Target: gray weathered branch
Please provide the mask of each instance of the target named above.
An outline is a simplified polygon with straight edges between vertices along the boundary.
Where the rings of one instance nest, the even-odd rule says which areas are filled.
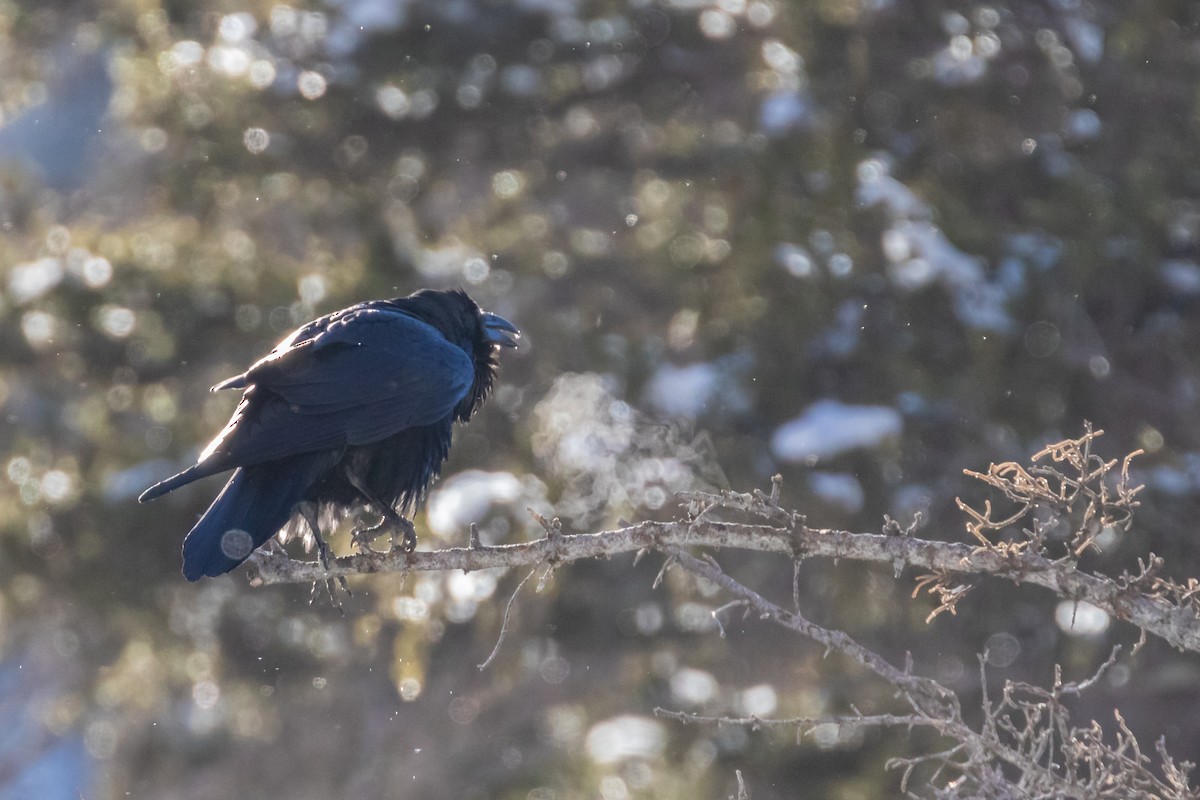
[[[706,579],[745,601],[760,617],[808,638],[853,660],[894,686],[918,719],[922,719],[941,733],[959,743],[945,758],[947,765],[952,764],[952,756],[960,752],[964,760],[955,765],[956,769],[965,770],[998,761],[1017,768],[1026,780],[1049,791],[1039,796],[1082,799],[1090,796],[1087,792],[994,737],[979,734],[964,723],[957,695],[937,681],[913,674],[909,669],[898,668],[842,631],[825,628],[810,621],[796,611],[787,610],[771,602],[723,572],[712,558],[699,559],[681,551],[673,551],[672,555],[683,568]]]
[[[286,556],[259,551],[252,558],[256,585],[312,582],[331,577],[382,573],[524,567],[545,563],[558,564],[648,550],[666,552],[675,548],[731,549],[764,552],[794,558],[825,558],[886,563],[898,570],[904,567],[962,575],[986,575],[1047,588],[1066,600],[1085,601],[1164,640],[1179,649],[1200,652],[1200,619],[1190,609],[1141,593],[1110,578],[1083,572],[1067,561],[1049,559],[1030,552],[1006,553],[954,543],[922,539],[900,533],[878,534],[808,528],[796,516],[779,509],[773,516],[779,524],[749,524],[715,520],[702,513],[698,519],[667,522],[647,521],[597,533],[565,535],[554,532],[531,542],[487,547],[463,547],[428,551],[355,554],[334,559],[327,573],[319,563],[293,560]],[[749,495],[732,495],[747,498],[747,510],[759,500]]]
[[[1176,800],[1196,800],[1200,795],[1189,783],[1190,764],[1173,761],[1159,739],[1163,776],[1156,775],[1117,711],[1116,744],[1110,745],[1097,722],[1083,728],[1069,726],[1069,713],[1060,701],[1064,694],[1076,694],[1092,685],[1116,661],[1118,647],[1088,680],[1065,684],[1057,667],[1051,690],[1007,681],[999,704],[992,703],[985,690],[988,685],[981,657],[981,686],[985,687],[982,726],[976,731],[963,718],[957,696],[937,681],[913,674],[909,667],[899,668],[843,632],[816,625],[797,611],[784,609],[728,575],[710,555],[698,558],[680,550],[671,550],[670,561],[729,592],[762,618],[848,657],[892,685],[912,713],[868,716],[833,716],[826,719],[770,720],[699,715],[655,709],[656,715],[687,722],[746,725],[754,728],[796,725],[798,735],[805,727],[826,723],[881,727],[891,725],[928,726],[957,744],[941,752],[889,760],[889,768],[903,769],[900,791],[904,793],[913,769],[921,764],[938,765],[930,783],[946,770],[960,776],[934,795],[941,797],[1022,797],[1037,798],[1158,797]]]

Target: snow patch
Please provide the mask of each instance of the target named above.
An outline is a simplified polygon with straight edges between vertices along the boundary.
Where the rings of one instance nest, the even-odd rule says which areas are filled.
[[[512,505],[526,494],[526,488],[520,479],[508,472],[487,472],[479,470],[469,470],[452,476],[430,495],[427,513],[427,522],[431,531],[444,538],[460,537],[469,527],[471,522],[481,522],[494,505]]]
[[[881,158],[873,158],[860,163],[857,172],[856,202],[863,207],[881,206],[891,222],[881,235],[881,248],[889,263],[888,274],[893,284],[902,290],[915,291],[935,283],[940,284],[952,297],[956,314],[961,322],[970,327],[1004,333],[1013,331],[1015,325],[1007,310],[1008,301],[1025,290],[1023,276],[1002,272],[990,281],[985,270],[985,259],[967,253],[955,246],[933,222],[934,210],[905,185],[890,175],[888,162]],[[1013,262],[1019,271],[1021,263]]]
[[[815,472],[808,476],[809,488],[815,495],[825,502],[851,513],[856,513],[862,510],[865,500],[865,495],[862,485],[854,475],[849,473]]]
[[[876,447],[885,440],[899,435],[904,427],[902,417],[896,409],[883,406],[847,405],[835,400],[824,399],[813,403],[798,417],[780,426],[772,436],[771,447],[776,457],[783,461],[795,462],[825,459],[856,449]]]

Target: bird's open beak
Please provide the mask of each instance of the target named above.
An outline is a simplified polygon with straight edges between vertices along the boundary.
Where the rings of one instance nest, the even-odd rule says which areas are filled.
[[[508,348],[517,348],[520,332],[511,322],[493,313],[483,313],[482,319],[487,341],[492,344]]]

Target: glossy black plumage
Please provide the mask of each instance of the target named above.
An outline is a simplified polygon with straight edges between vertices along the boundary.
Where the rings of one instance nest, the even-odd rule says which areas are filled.
[[[184,575],[190,580],[227,573],[285,526],[331,524],[366,502],[392,527],[406,528],[406,545],[412,546],[411,525],[401,517],[415,506],[436,476],[450,448],[453,422],[468,420],[488,395],[497,369],[497,346],[514,347],[518,331],[504,319],[484,312],[463,292],[426,290],[404,298],[358,304],[303,325],[243,374],[218,384],[214,389],[242,389],[244,394],[228,425],[205,449],[194,466],[147,489],[139,499],[144,502],[204,476],[234,470],[226,486],[184,540]]]

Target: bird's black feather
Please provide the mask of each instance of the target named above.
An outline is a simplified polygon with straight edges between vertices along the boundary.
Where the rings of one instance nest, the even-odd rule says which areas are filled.
[[[325,316],[300,327],[245,372],[212,388],[243,390],[243,395],[227,427],[204,449],[196,465],[147,489],[139,499],[145,502],[207,475],[236,470],[224,489],[186,537],[184,549],[184,574],[190,579],[228,572],[289,522],[300,503],[314,503],[323,519],[338,518],[371,499],[387,506],[376,512],[411,512],[436,477],[450,449],[453,421],[467,421],[488,396],[497,370],[496,346],[513,346],[517,330],[504,319],[483,312],[463,291],[425,291],[403,298],[362,303]]]

